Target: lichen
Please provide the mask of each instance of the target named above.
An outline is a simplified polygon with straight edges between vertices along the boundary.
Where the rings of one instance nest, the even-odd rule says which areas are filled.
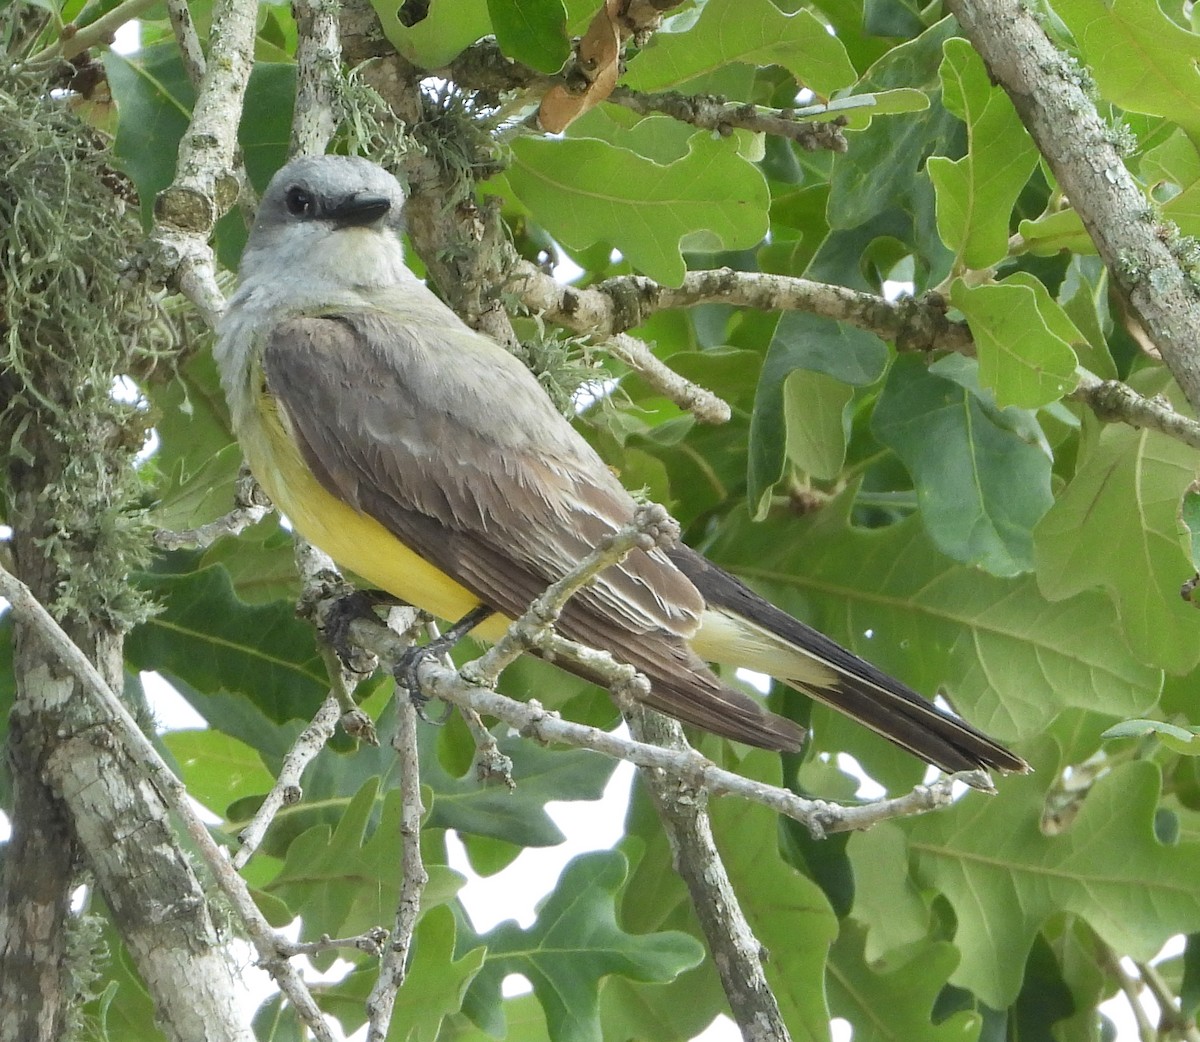
[[[145,289],[121,275],[141,231],[119,179],[107,165],[103,140],[72,114],[69,101],[33,79],[0,70],[0,242],[0,476],[13,527],[25,524],[53,567],[56,582],[50,607],[61,620],[72,616],[123,629],[146,616],[146,601],[128,582],[128,573],[146,561],[149,525],[143,507],[144,494],[134,462],[146,436],[145,412],[113,392],[120,378],[142,366],[157,348],[156,322]]]

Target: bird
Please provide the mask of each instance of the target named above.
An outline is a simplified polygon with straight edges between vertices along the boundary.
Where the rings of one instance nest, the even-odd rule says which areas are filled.
[[[559,411],[531,371],[503,346],[464,323],[406,264],[402,235],[405,192],[392,174],[366,158],[330,155],[293,158],[276,173],[262,197],[213,349],[235,432],[254,476],[298,533],[364,581],[443,620],[490,613],[471,634],[494,642],[543,590],[634,517],[639,504],[590,444]],[[751,746],[784,752],[800,751],[806,730],[720,678],[711,665],[754,669],[840,711],[914,755],[949,773],[978,772],[990,789],[988,770],[1026,772],[1025,761],[970,723],[939,706],[755,593],[748,585],[681,542],[632,552],[568,600],[555,627],[566,638],[610,652],[648,678],[645,704],[685,723]]]

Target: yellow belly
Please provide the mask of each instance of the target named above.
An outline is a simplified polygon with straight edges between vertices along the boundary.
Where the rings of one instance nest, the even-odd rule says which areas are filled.
[[[479,605],[479,598],[400,542],[385,526],[330,494],[315,477],[271,410],[267,412],[259,429],[242,439],[249,466],[276,506],[304,538],[330,556],[343,569],[440,619],[456,621]],[[473,635],[492,642],[500,637],[510,622],[506,617],[492,616],[473,631]]]

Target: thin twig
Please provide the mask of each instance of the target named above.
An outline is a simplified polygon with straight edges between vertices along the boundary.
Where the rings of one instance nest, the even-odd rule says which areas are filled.
[[[626,333],[619,333],[609,337],[604,346],[607,351],[634,369],[647,383],[681,408],[693,414],[699,422],[716,425],[728,422],[731,415],[730,405],[713,392],[686,379],[653,354],[648,344]]]
[[[135,760],[144,766],[152,783],[182,824],[191,842],[195,845],[216,882],[241,919],[265,969],[272,975],[299,1015],[321,1042],[333,1042],[332,1032],[299,973],[279,952],[279,938],[256,906],[245,883],[194,810],[186,790],[81,649],[68,636],[23,583],[6,570],[0,569],[0,596],[7,598],[14,613],[39,634],[49,651],[79,680],[83,689],[106,715],[115,733]]]
[[[513,729],[544,744],[559,743],[590,750],[643,767],[660,769],[680,783],[703,789],[713,796],[732,795],[770,808],[805,825],[814,836],[866,828],[885,820],[918,814],[948,806],[953,800],[952,777],[946,777],[896,798],[849,806],[800,797],[787,790],[743,777],[719,767],[697,753],[666,750],[586,725],[566,721],[534,700],[519,701],[467,682],[461,674],[428,658],[417,669],[423,692],[459,706],[466,706],[487,717],[498,719]],[[545,643],[548,654],[587,663],[588,672],[603,676],[604,682],[617,687],[621,680],[637,674],[632,668],[616,662],[609,653],[587,649],[555,636]],[[386,668],[395,668],[410,645],[381,624],[358,618],[348,626],[351,639],[379,656]],[[472,674],[471,663],[462,672]]]
[[[832,120],[817,121],[799,118],[796,109],[768,110],[751,103],[733,102],[711,95],[687,95],[677,92],[643,93],[624,86],[616,86],[606,100],[640,114],[662,114],[696,127],[727,136],[734,129],[743,129],[756,133],[764,133],[794,141],[807,151],[826,150],[845,153],[848,146],[839,123]]]
[[[1102,380],[1090,373],[1081,372],[1078,387],[1067,397],[1085,403],[1102,422],[1121,422],[1134,427],[1154,430],[1180,441],[1194,448],[1200,448],[1200,423],[1178,412],[1163,398],[1148,398],[1139,394],[1127,385],[1116,380]]]
[[[157,0],[124,0],[114,8],[84,27],[78,28],[72,23],[63,27],[58,40],[29,58],[26,63],[32,66],[50,62],[56,59],[70,60],[93,46],[105,46],[111,43],[117,30],[127,23],[140,17],[153,7]]]
[[[1142,982],[1128,973],[1121,963],[1120,956],[1113,950],[1105,948],[1108,969],[1115,977],[1133,1015],[1141,1042],[1156,1042],[1157,1034],[1144,1006],[1141,999]]]
[[[679,538],[679,526],[658,504],[646,504],[639,507],[632,522],[607,537],[563,577],[550,585],[508,629],[504,636],[468,668],[464,667],[473,683],[489,686],[494,684],[502,671],[523,653],[544,644],[567,601],[608,567],[620,562],[635,548],[651,549],[656,546],[672,546]]]
[[[232,855],[232,865],[237,871],[245,866],[259,847],[274,817],[281,808],[294,805],[302,799],[301,776],[308,764],[320,751],[334,734],[341,709],[337,698],[331,692],[285,756],[279,775],[273,787],[249,823],[239,834],[240,848]]]
[[[414,931],[420,914],[422,894],[428,881],[420,850],[420,830],[424,808],[421,801],[416,709],[408,698],[397,698],[398,722],[393,744],[399,759],[400,768],[402,863],[403,877],[391,939],[384,954],[378,978],[367,1000],[368,1020],[367,1042],[382,1042],[387,1037],[397,992],[405,979]]]
[[[225,536],[235,536],[264,519],[274,508],[244,463],[235,485],[234,508],[220,518],[195,528],[182,531],[159,529],[154,532],[154,543],[158,548],[170,551],[182,549],[203,549]]]
[[[184,69],[193,88],[198,91],[207,69],[207,63],[191,15],[187,0],[166,0],[167,11],[180,53]]]
[[[1141,979],[1154,997],[1160,1008],[1159,1032],[1174,1032],[1187,1042],[1199,1042],[1200,1032],[1194,1018],[1187,1018],[1182,1015],[1179,1008],[1179,999],[1153,964],[1134,961]]]
[[[294,942],[281,939],[278,944],[279,953],[285,957],[308,956],[329,951],[353,949],[375,956],[381,955],[388,937],[388,931],[381,927],[375,927],[360,935],[335,939],[325,935],[313,942]]]

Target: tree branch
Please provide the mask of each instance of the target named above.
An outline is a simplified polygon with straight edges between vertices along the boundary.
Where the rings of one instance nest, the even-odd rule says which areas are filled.
[[[367,1042],[383,1042],[387,1037],[397,992],[404,982],[415,929],[420,913],[422,895],[428,880],[420,849],[421,819],[425,811],[421,799],[416,709],[411,700],[397,696],[398,724],[393,743],[400,765],[402,866],[403,877],[390,941],[384,954],[378,978],[367,1000],[368,1020]]]
[[[707,810],[707,794],[655,769],[643,769],[641,774],[672,849],[674,867],[685,882],[731,1010],[746,1042],[789,1042],[790,1036],[763,968],[763,948],[747,922],[714,840]],[[679,722],[640,706],[627,715],[630,731],[640,741],[682,752],[691,752]]]
[[[85,694],[96,704],[129,754],[145,769],[153,785],[182,824],[220,888],[240,917],[263,965],[271,973],[300,1016],[321,1042],[333,1042],[333,1034],[299,974],[279,952],[277,937],[253,901],[246,886],[194,810],[185,789],[82,650],[78,648],[25,585],[4,569],[0,569],[0,596],[7,598],[15,615],[36,630],[50,652],[79,681]]]
[[[1118,290],[1156,347],[1194,410],[1200,412],[1200,298],[1195,278],[1182,265],[1183,245],[1177,229],[1155,215],[1143,191],[1129,173],[1075,66],[1048,39],[1031,7],[1020,0],[949,0],[949,7],[988,68],[989,74],[1009,95],[1021,119],[1089,233]]]
[[[643,115],[662,114],[693,126],[727,136],[736,128],[775,136],[795,142],[806,151],[826,150],[844,153],[848,147],[839,122],[835,120],[802,120],[795,109],[767,110],[751,103],[728,102],[723,98],[711,95],[687,95],[677,92],[643,93],[618,85],[606,100]],[[825,106],[817,106],[816,111],[824,111]]]
[[[149,238],[144,260],[152,280],[175,287],[196,306],[207,325],[214,326],[224,307],[224,298],[216,282],[214,257],[208,241],[217,220],[245,194],[244,174],[239,175],[237,131],[253,59],[257,5],[247,0],[215,0],[209,54],[187,131],[180,142],[174,181],[155,200],[155,227]]]
[[[948,350],[973,355],[974,344],[967,324],[947,319],[945,303],[937,299],[902,298],[894,301],[872,294],[806,279],[758,272],[735,271],[727,268],[687,272],[680,287],[665,286],[641,275],[622,276],[582,289],[560,283],[528,262],[515,263],[506,284],[532,310],[561,325],[582,332],[610,335],[634,328],[659,311],[717,302],[763,310],[800,310],[855,326],[896,344],[898,350],[917,351]]]
[[[297,738],[283,760],[281,769],[274,785],[248,825],[240,831],[238,837],[241,845],[231,859],[234,869],[240,871],[256,852],[275,816],[281,808],[299,803],[303,797],[300,779],[306,767],[333,736],[342,710],[338,699],[332,692],[326,698],[310,722]]]
[[[340,117],[340,79],[341,49],[337,16],[339,7],[330,0],[295,0],[293,11],[297,24],[297,85],[289,157],[323,154],[338,125]]]
[[[224,536],[236,536],[246,529],[258,523],[273,511],[273,505],[243,462],[235,487],[234,508],[220,518],[195,528],[177,532],[166,529],[157,529],[153,536],[155,545],[160,549],[170,551],[182,549],[205,549]]]
[[[513,729],[544,744],[559,743],[590,750],[643,767],[659,769],[674,780],[717,796],[731,795],[768,807],[805,825],[815,837],[866,828],[888,819],[923,813],[950,805],[953,799],[952,778],[944,778],[896,798],[849,806],[802,798],[787,790],[746,778],[719,767],[696,752],[668,750],[563,719],[534,700],[518,701],[468,681],[463,675],[472,676],[472,663],[465,664],[461,673],[426,658],[417,669],[422,692],[503,722]],[[601,675],[607,685],[618,688],[639,676],[631,667],[617,662],[609,653],[588,649],[556,636],[545,641],[544,649],[550,657],[581,663],[592,675]],[[351,640],[378,655],[385,668],[395,668],[410,645],[383,624],[359,618],[348,625]],[[977,771],[970,778],[978,786]]]
[[[182,62],[190,83],[194,89],[199,90],[207,69],[207,64],[186,0],[166,0],[167,12],[180,52]]]
[[[1174,410],[1166,400],[1159,397],[1147,398],[1139,394],[1127,385],[1116,380],[1102,380],[1090,373],[1081,372],[1078,387],[1067,397],[1086,404],[1102,422],[1121,422],[1136,428],[1151,429],[1180,441],[1194,448],[1200,448],[1200,423]]]

